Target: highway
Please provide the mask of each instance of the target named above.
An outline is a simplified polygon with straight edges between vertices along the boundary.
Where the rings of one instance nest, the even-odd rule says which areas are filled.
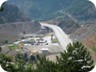
[[[66,50],[67,45],[70,43],[72,43],[72,41],[62,29],[58,26],[50,24],[44,23],[40,23],[41,25],[49,28],[52,29],[56,36],[59,42],[63,49],[64,50]],[[95,72],[96,70],[96,66],[95,64],[95,68],[91,71],[89,72]]]
[[[62,48],[62,49],[66,51],[66,48],[68,44],[72,42],[71,40],[65,32],[58,26],[50,24],[44,23],[40,23],[42,27],[43,26],[47,27],[51,29],[52,29],[55,34],[55,35],[57,38]]]

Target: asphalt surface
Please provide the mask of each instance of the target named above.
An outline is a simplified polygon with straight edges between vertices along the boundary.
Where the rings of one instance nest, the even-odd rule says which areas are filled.
[[[52,29],[56,36],[62,48],[62,49],[66,51],[66,48],[68,44],[72,42],[72,41],[62,29],[58,26],[50,24],[44,23],[40,23],[41,25],[49,28]]]

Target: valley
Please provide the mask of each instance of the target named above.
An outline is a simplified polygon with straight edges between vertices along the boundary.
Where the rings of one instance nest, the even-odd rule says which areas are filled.
[[[90,57],[87,59],[91,60],[90,54],[91,55],[93,60],[92,61],[91,63],[96,63],[96,11],[95,7],[92,3],[87,0],[9,0],[2,5],[2,11],[0,11],[0,48],[2,48],[0,51],[1,56],[3,55],[1,54],[13,56],[12,57],[14,61],[16,58],[19,58],[19,56],[17,57],[17,55],[21,54],[25,63],[26,64],[31,63],[33,67],[36,67],[36,63],[38,68],[39,61],[41,57],[42,58],[41,61],[45,56],[45,63],[51,63],[48,68],[50,67],[50,65],[55,63],[56,62],[58,62],[59,63],[61,59],[61,67],[63,63],[63,59],[66,66],[69,61],[70,67],[72,67],[70,62],[72,62],[74,66],[75,64],[73,63],[72,59],[75,60],[74,62],[77,63],[81,64],[82,62],[82,56],[86,62],[85,58]],[[58,66],[57,63],[53,66],[57,65],[55,66],[57,67]],[[60,60],[59,57],[62,57]],[[78,59],[77,62],[75,59]],[[21,59],[21,63],[23,63],[22,61]],[[16,61],[20,62],[19,60]],[[31,65],[27,66],[30,67]],[[89,53],[87,52],[88,50],[89,52]],[[82,63],[81,67],[83,65]],[[65,71],[60,71],[63,72]],[[84,50],[84,54],[83,52]],[[58,59],[57,57],[58,55]],[[48,62],[47,60],[48,58]]]

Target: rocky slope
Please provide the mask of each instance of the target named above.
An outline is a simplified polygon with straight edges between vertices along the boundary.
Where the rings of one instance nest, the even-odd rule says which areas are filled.
[[[82,23],[83,22],[90,21],[88,22],[96,20],[96,11],[95,7],[92,3],[87,0],[11,0],[8,2],[19,7],[20,10],[26,14],[24,15],[26,15],[32,19],[44,21],[50,21],[50,20],[54,23],[61,27],[67,34],[68,32],[68,34],[73,32],[79,28],[80,26],[80,25],[84,24],[83,25],[87,23]]]
[[[29,21],[31,20],[27,17],[15,6],[6,2],[2,5],[3,10],[1,11],[0,12],[0,24],[8,23],[15,22],[24,22]]]
[[[83,40],[83,44],[88,48],[95,62],[96,62],[96,32],[87,38]]]
[[[8,40],[10,41],[8,42],[12,42],[19,39],[20,38],[20,34],[29,34],[34,33],[32,34],[39,32],[41,27],[39,23],[35,21],[33,22],[18,22],[12,23],[0,24],[0,42],[2,42],[2,41],[7,39]]]
[[[27,17],[25,16],[27,15],[23,15],[25,14],[21,12],[20,9],[17,9],[19,8],[7,2],[5,2],[2,6],[3,10],[1,11],[0,12],[0,44],[3,40],[7,40],[6,39],[10,41],[8,42],[11,42],[17,40],[19,38],[19,34],[23,34],[22,33],[26,34],[33,33],[38,33],[36,32],[40,31],[40,27],[41,27],[39,23],[36,21],[32,21]]]

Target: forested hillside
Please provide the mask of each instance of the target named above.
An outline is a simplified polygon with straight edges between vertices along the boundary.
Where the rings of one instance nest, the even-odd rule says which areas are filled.
[[[19,7],[22,12],[23,12],[31,18],[33,19],[40,20],[48,20],[56,18],[65,18],[66,14],[68,15],[69,14],[71,15],[78,20],[84,20],[82,21],[87,20],[92,20],[96,19],[96,12],[95,7],[92,3],[87,0],[10,0],[9,2]]]
[[[6,2],[2,5],[2,9],[4,10],[0,11],[0,24],[8,23],[17,22],[23,22],[30,21],[30,19],[23,14],[18,8],[18,7],[15,6]]]

